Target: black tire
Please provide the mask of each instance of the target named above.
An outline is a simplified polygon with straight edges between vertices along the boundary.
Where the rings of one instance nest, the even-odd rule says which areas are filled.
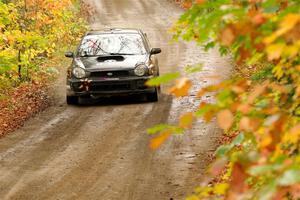
[[[79,101],[79,97],[77,96],[67,96],[66,99],[67,104],[70,105],[78,105]]]
[[[157,102],[158,100],[158,90],[156,87],[155,92],[147,94],[147,100],[150,102]]]
[[[161,94],[161,86],[159,84],[158,89],[158,93]]]

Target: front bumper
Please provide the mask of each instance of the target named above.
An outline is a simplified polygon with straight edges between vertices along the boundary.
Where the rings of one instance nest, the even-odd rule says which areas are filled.
[[[155,92],[155,87],[149,87],[144,84],[154,76],[149,76],[145,77],[139,77],[117,78],[101,78],[79,79],[67,79],[67,96],[91,96],[96,97],[109,96],[113,96],[128,95],[135,94],[150,93]]]

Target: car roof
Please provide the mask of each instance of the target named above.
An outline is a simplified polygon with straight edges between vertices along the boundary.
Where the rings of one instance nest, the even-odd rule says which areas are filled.
[[[108,28],[110,29],[91,30],[86,33],[86,35],[96,35],[103,34],[120,33],[125,33],[123,34],[129,33],[133,33],[142,34],[143,32],[139,29],[123,28]]]

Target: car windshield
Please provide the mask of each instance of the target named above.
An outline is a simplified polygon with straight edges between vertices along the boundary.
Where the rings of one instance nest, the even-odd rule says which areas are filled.
[[[146,52],[143,41],[141,35],[137,34],[101,34],[97,35],[88,35],[84,37],[78,51],[80,57],[81,56],[93,56],[110,55],[114,54],[131,55],[139,55],[146,54]]]

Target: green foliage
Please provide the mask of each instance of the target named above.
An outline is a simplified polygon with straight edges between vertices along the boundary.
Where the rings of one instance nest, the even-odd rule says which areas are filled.
[[[63,47],[61,46],[73,44],[85,30],[84,20],[79,17],[79,10],[74,6],[72,2],[68,0],[57,1],[47,0],[30,0],[24,1],[18,0],[16,1],[0,1],[0,89],[1,93],[5,93],[5,89],[10,84],[12,88],[24,81],[35,79],[40,72],[47,73],[48,61],[53,57],[53,53]]]
[[[203,67],[203,65],[202,64],[199,64],[195,65],[189,65],[185,67],[185,72],[188,74],[190,74],[202,71]]]
[[[166,83],[173,80],[178,79],[176,78],[180,77],[180,73],[176,72],[178,73],[170,73],[162,75],[158,77],[152,79],[147,82],[147,85],[150,86],[159,86],[161,84]]]
[[[177,126],[173,126],[165,124],[159,124],[154,127],[150,128],[147,130],[148,134],[152,135],[155,134],[162,132],[167,130],[175,134],[182,134],[183,132],[183,128]]]
[[[273,69],[272,65],[266,65],[268,66],[264,66],[263,69],[256,72],[251,76],[251,80],[254,81],[260,81],[264,80],[268,78],[272,78],[272,69]]]
[[[241,72],[236,74],[232,79],[219,84],[202,88],[198,94],[199,98],[206,93],[216,92],[216,103],[201,103],[194,115],[209,121],[216,115],[219,126],[228,134],[237,135],[229,143],[219,147],[216,153],[217,159],[212,168],[216,181],[209,185],[202,184],[202,186],[196,189],[196,194],[187,199],[193,200],[204,199],[300,199],[300,157],[299,153],[300,145],[300,40],[300,0],[247,0],[243,1],[227,0],[187,0],[183,5],[188,9],[174,26],[175,40],[182,38],[188,41],[195,40],[207,50],[211,48],[219,48],[219,52],[223,55],[230,53]],[[220,165],[224,159],[226,164]],[[221,189],[217,189],[221,185]]]

